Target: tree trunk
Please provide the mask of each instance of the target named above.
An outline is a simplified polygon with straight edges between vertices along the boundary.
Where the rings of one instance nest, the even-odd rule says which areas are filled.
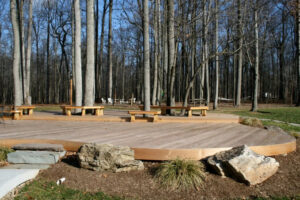
[[[47,16],[47,42],[46,46],[47,50],[46,54],[47,54],[46,58],[47,72],[47,79],[46,86],[47,84],[46,91],[46,102],[49,103],[50,103],[50,73],[50,22],[50,1],[47,1],[47,7],[48,11]]]
[[[298,100],[297,105],[300,106],[300,0],[297,0],[297,14],[296,23],[297,31],[296,35],[297,35],[296,39],[297,39],[296,43],[297,45],[296,50],[297,54],[296,60],[297,58],[297,86]]]
[[[112,98],[113,78],[112,73],[113,72],[112,67],[112,49],[111,45],[112,41],[112,14],[113,0],[110,0],[109,3],[109,26],[108,43],[108,61],[109,74],[108,91],[108,98]]]
[[[13,29],[14,41],[14,45],[13,64],[13,68],[14,88],[14,105],[16,106],[20,106],[22,103],[22,95],[20,78],[19,73],[20,75],[20,51],[21,53],[20,44],[20,36],[18,19],[17,10],[16,0],[10,0],[10,6],[11,18]]]
[[[99,25],[98,21],[99,17],[99,0],[96,0],[95,18],[95,54],[94,52],[95,56],[95,95],[98,100],[100,97],[101,96],[99,91],[100,91],[99,77],[99,73],[98,58],[98,39]]]
[[[175,68],[176,64],[175,59],[175,42],[174,23],[174,0],[168,0],[168,86],[167,101],[167,105],[170,106],[175,106],[174,95],[174,91],[175,73]],[[169,113],[167,114],[171,114],[172,111],[168,111]]]
[[[74,0],[74,5],[75,25],[75,36],[74,40],[75,44],[74,45],[74,53],[75,57],[74,61],[75,61],[74,65],[75,75],[75,80],[76,84],[75,91],[75,105],[78,106],[82,106],[82,76],[81,57],[81,21],[80,4],[80,0]]]
[[[257,8],[258,10],[258,6],[257,4],[258,0],[256,0],[256,4],[254,14],[254,22],[255,42],[255,58],[254,75],[254,85],[253,94],[252,103],[252,107],[251,111],[255,112],[256,110],[257,112],[257,105],[258,107],[257,103],[258,95],[258,87],[259,69],[259,53],[258,28],[258,13]]]
[[[219,63],[218,46],[218,13],[218,0],[215,0],[215,50],[216,54],[215,57],[215,88],[215,96],[214,100],[213,109],[217,109],[218,108],[218,104],[219,88]]]
[[[99,79],[99,91],[102,95],[101,90],[101,85],[104,86],[104,81],[103,83],[102,80],[104,77],[102,79],[103,67],[103,55],[104,39],[104,31],[105,23],[105,19],[107,8],[107,0],[104,0],[103,10],[102,14],[101,23],[101,27],[100,44],[99,60],[100,70],[98,76],[99,76],[98,81]],[[103,84],[101,84],[102,82]]]
[[[87,0],[87,14],[86,12],[87,18],[87,64],[86,68],[85,89],[85,97],[84,102],[85,106],[93,106],[95,97],[94,91],[95,83],[94,85],[95,77],[95,73],[94,69],[95,65],[95,58],[94,60],[95,53],[94,48],[95,32],[94,5],[94,0]]]
[[[159,5],[159,0],[155,0],[154,17],[154,76],[153,86],[152,101],[152,105],[156,105],[157,92],[158,80],[158,61],[159,47],[158,38],[159,40],[158,27],[158,21],[159,9],[160,3]]]
[[[143,3],[143,27],[144,45],[143,43],[144,49],[144,93],[144,110],[146,111],[150,111],[150,57],[149,38],[149,19],[148,4],[148,0],[144,0]]]
[[[238,107],[240,106],[241,101],[241,97],[242,79],[242,71],[243,57],[243,53],[242,49],[243,41],[242,32],[243,32],[242,28],[242,24],[241,7],[241,0],[238,0],[238,9],[237,13],[238,17],[238,25],[237,29],[239,41],[238,42],[238,49],[239,47],[238,54],[238,58],[237,75],[237,80],[236,93],[236,97],[235,106]]]
[[[30,105],[31,105],[32,101],[30,93],[30,77],[31,65],[30,67],[31,61],[31,57],[32,41],[31,43],[32,35],[32,0],[29,0],[29,15],[28,28],[27,45],[26,57],[25,66],[25,98],[25,104]]]

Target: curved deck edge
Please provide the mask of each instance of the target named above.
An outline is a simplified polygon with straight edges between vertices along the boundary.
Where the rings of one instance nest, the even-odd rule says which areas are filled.
[[[135,153],[135,159],[140,160],[155,160],[159,161],[168,160],[172,160],[177,158],[193,160],[199,160],[215,154],[216,153],[230,149],[232,147],[216,148],[189,149],[159,149],[143,148],[139,148],[131,147]],[[0,142],[0,146],[11,147],[17,144],[26,143],[43,143],[58,144],[62,144],[67,151],[77,151],[81,145],[86,144],[82,142],[69,141],[61,140],[39,139],[2,139]],[[260,146],[249,146],[253,151],[259,154],[267,156],[271,156],[290,153],[291,152],[296,151],[296,139],[287,143],[270,145]]]

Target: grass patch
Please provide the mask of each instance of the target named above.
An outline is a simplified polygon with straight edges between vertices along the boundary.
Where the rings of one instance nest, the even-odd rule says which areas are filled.
[[[0,145],[0,162],[6,161],[7,157],[7,154],[11,152],[13,152],[13,150],[9,148],[5,147],[1,147]]]
[[[170,189],[188,189],[193,187],[196,189],[200,187],[203,183],[205,178],[204,168],[202,164],[198,161],[183,160],[177,159],[176,160],[170,161],[163,163],[159,166],[155,172],[155,176],[162,185]]]
[[[35,180],[30,183],[26,185],[20,190],[18,194],[15,198],[15,200],[26,200],[30,199],[51,200],[57,200],[61,199],[74,200],[91,200],[89,199],[98,200],[118,200],[122,198],[108,196],[101,192],[96,193],[92,193],[82,192],[78,190],[75,190],[67,188],[63,185],[59,185],[59,186],[54,182],[47,182],[43,180]]]
[[[277,108],[270,108],[260,109],[256,112],[252,112],[245,108],[241,109],[228,108],[224,108],[218,112],[234,114],[244,117],[251,117],[263,119],[277,120],[289,123],[295,123],[300,124],[300,107],[279,107]]]

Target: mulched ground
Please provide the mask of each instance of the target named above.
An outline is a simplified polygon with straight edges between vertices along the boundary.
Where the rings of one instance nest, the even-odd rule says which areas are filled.
[[[89,192],[94,192],[101,191],[109,195],[138,199],[151,199],[155,200],[160,199],[224,199],[239,198],[243,199],[247,198],[264,197],[295,197],[300,198],[300,138],[297,141],[297,152],[290,153],[286,156],[276,156],[275,158],[280,164],[280,168],[276,174],[264,182],[255,186],[250,187],[229,178],[221,178],[220,176],[209,173],[202,188],[185,191],[171,191],[161,187],[153,177],[151,170],[159,163],[145,162],[146,169],[142,171],[134,171],[127,173],[112,173],[108,172],[104,173],[80,169],[77,164],[74,156],[70,156],[66,159],[47,170],[42,171],[38,177],[52,181],[56,181],[64,176],[66,180],[63,184],[71,188]]]

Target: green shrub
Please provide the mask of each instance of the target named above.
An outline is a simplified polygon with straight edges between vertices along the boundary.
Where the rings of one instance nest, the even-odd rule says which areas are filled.
[[[239,123],[250,126],[255,127],[263,128],[264,127],[261,121],[262,120],[260,120],[256,118],[242,118],[241,122]]]
[[[162,185],[170,189],[188,189],[193,187],[196,188],[200,187],[202,185],[205,178],[205,174],[203,165],[198,161],[184,160],[177,159],[175,160],[163,163],[159,166],[155,172],[155,176]]]
[[[0,145],[0,163],[2,161],[6,161],[7,157],[7,154],[11,152],[13,152],[13,150],[9,148],[5,147],[1,147]]]

